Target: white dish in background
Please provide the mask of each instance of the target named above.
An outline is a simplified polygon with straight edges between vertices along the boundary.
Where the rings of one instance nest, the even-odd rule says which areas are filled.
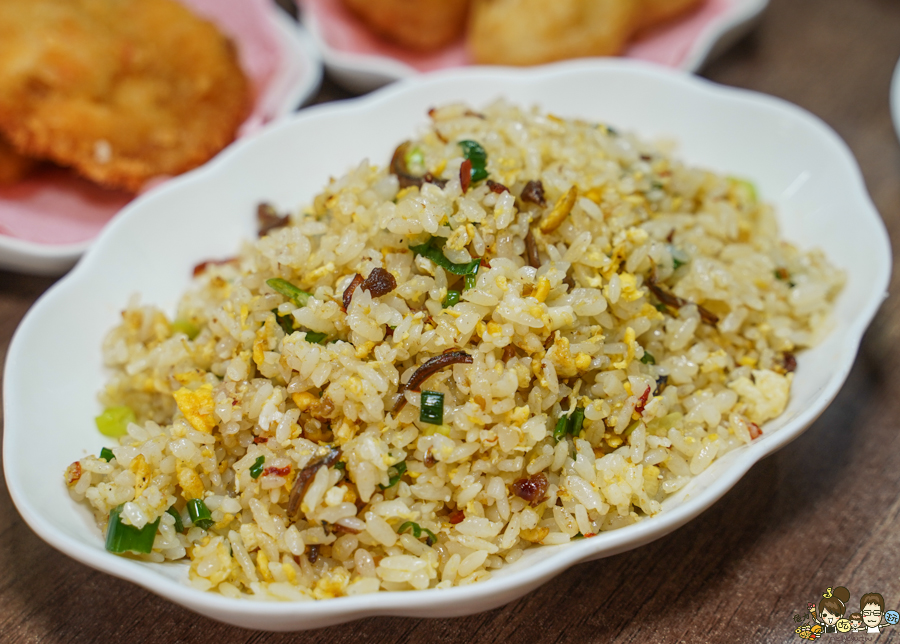
[[[107,227],[77,267],[33,305],[13,337],[5,367],[3,461],[9,491],[22,516],[41,538],[78,561],[136,584],[206,616],[248,628],[283,630],[314,628],[375,614],[441,618],[487,610],[517,598],[578,562],[620,553],[659,538],[694,518],[728,491],[754,463],[796,438],[830,403],[847,377],[865,330],[886,294],[891,264],[891,250],[885,228],[867,193],[858,166],[843,141],[817,117],[780,99],[722,86],[681,73],[627,61],[578,61],[528,70],[465,68],[404,81],[361,99],[312,107],[246,141],[240,141],[211,163],[134,201]],[[255,237],[255,206],[263,199],[284,210],[309,202],[331,176],[339,176],[365,158],[386,165],[397,143],[408,138],[432,106],[463,99],[476,107],[500,97],[565,116],[588,118],[635,131],[648,138],[663,136],[679,141],[677,155],[692,163],[755,181],[763,198],[776,204],[784,236],[804,248],[822,247],[832,262],[846,270],[848,280],[834,311],[834,328],[821,345],[798,356],[799,365],[787,412],[766,426],[764,436],[718,460],[669,501],[659,515],[630,526],[562,546],[537,547],[487,581],[459,588],[346,597],[313,603],[271,603],[232,599],[186,586],[187,565],[144,563],[110,554],[87,509],[70,499],[61,475],[68,464],[105,444],[92,419],[101,410],[95,396],[105,381],[99,346],[133,292],[171,312],[200,260],[233,256],[243,239]],[[43,446],[44,467],[29,466],[35,445]],[[60,333],[59,320],[66,319],[66,334]]]
[[[29,273],[57,275],[69,269],[90,246],[101,229],[134,195],[100,188],[66,170],[47,168],[19,185],[0,189],[0,268]],[[253,51],[241,56],[245,71],[260,90],[252,113],[238,131],[238,138],[252,134],[268,122],[290,113],[312,97],[322,81],[322,58],[306,30],[270,0],[229,0],[182,0],[200,15],[206,15],[236,41]],[[252,20],[242,21],[242,15]]]
[[[900,137],[900,61],[899,59],[897,65],[895,68],[892,80],[890,102],[894,125],[899,139]]]
[[[420,53],[389,43],[375,35],[343,6],[342,0],[295,0],[301,10],[301,17],[322,53],[327,68],[336,81],[354,91],[365,92],[393,81],[413,76],[419,73],[451,68],[469,64],[462,39],[435,52]],[[705,4],[684,16],[651,29],[627,47],[623,56],[692,72],[698,71],[706,61],[719,54],[749,30],[768,4],[769,0],[706,0]]]

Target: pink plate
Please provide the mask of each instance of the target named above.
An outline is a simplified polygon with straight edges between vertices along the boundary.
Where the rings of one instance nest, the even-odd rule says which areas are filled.
[[[59,273],[71,266],[110,219],[135,196],[128,193],[103,189],[63,169],[47,167],[19,184],[0,189],[0,267],[36,273]],[[315,91],[321,79],[321,60],[306,32],[270,0],[181,0],[198,14],[213,22],[236,43],[241,65],[251,82],[255,98],[253,110],[238,131],[238,138],[253,134],[269,121],[293,111]]]
[[[389,43],[373,33],[345,8],[342,0],[297,0],[303,11],[302,18],[322,51],[326,65],[339,81],[355,90],[371,89],[387,82],[419,73],[471,64],[462,40],[434,53],[418,53]],[[708,0],[701,7],[687,15],[648,32],[626,50],[625,56],[688,71],[696,71],[709,56],[716,45],[722,47],[739,34],[742,27],[748,27],[767,5],[769,0]]]

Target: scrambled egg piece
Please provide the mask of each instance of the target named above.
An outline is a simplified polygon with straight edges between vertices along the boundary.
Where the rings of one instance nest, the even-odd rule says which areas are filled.
[[[627,345],[627,352],[621,361],[613,363],[613,368],[618,369],[624,369],[633,361],[637,344],[635,340],[636,336],[635,332],[631,327],[627,327],[623,340]]]
[[[770,370],[753,370],[753,377],[755,382],[746,377],[738,378],[727,386],[738,394],[746,407],[745,415],[754,423],[760,424],[781,414],[787,405],[793,373],[782,375]]]
[[[150,466],[146,461],[143,454],[138,454],[138,456],[132,460],[129,466],[129,470],[135,475],[134,492],[134,499],[139,498],[143,492],[148,486],[150,482],[150,478],[151,470]]]
[[[214,404],[211,384],[206,384],[196,390],[192,391],[184,387],[173,393],[177,407],[192,426],[196,430],[206,434],[211,434],[214,427],[218,424],[213,414]]]
[[[183,497],[187,500],[202,497],[204,490],[202,482],[196,471],[179,458],[176,464],[176,477],[183,492]]]

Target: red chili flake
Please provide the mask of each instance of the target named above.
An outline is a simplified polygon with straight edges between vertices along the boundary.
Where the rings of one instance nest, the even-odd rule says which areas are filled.
[[[361,283],[360,287],[365,290],[369,291],[373,297],[379,297],[387,294],[394,290],[397,285],[396,280],[392,274],[383,268],[377,266],[371,272],[367,278]],[[349,306],[348,302],[345,306]]]
[[[262,238],[273,230],[287,226],[289,222],[289,216],[280,216],[272,205],[265,203],[259,203],[257,209],[258,237]]]
[[[353,293],[358,286],[365,280],[358,272],[345,290],[342,297],[344,311],[348,310],[351,302]]]
[[[253,441],[256,444],[266,443],[268,441],[268,437],[262,436],[254,436]]]
[[[758,425],[752,422],[748,422],[748,427],[751,439],[754,440],[762,435],[762,431]]]
[[[646,405],[652,389],[648,386],[644,392],[638,400],[635,406],[634,411],[638,413],[639,415],[642,414]]]
[[[263,471],[263,476],[274,474],[280,476],[286,476],[291,472],[291,467],[292,466],[288,465],[283,467],[266,467]]]
[[[787,373],[794,372],[797,368],[797,361],[795,355],[789,351],[785,351],[783,357],[783,367]]]
[[[585,539],[586,538],[590,538],[596,536],[596,533],[587,533],[583,535]]]
[[[470,159],[465,159],[460,166],[460,181],[463,194],[465,194],[470,186],[472,165]]]
[[[458,509],[450,513],[448,519],[451,524],[458,524],[462,522],[465,518],[465,514],[463,510]]]
[[[517,496],[524,499],[533,507],[538,505],[544,500],[549,484],[547,477],[544,473],[540,472],[530,477],[517,480],[512,485],[512,492]]]
[[[193,277],[197,277],[203,273],[209,266],[218,265],[223,265],[237,261],[236,258],[225,258],[227,259],[215,260],[206,260],[196,265],[193,269]]]
[[[498,194],[502,194],[504,192],[509,192],[509,189],[504,185],[489,179],[486,182],[489,189],[493,192]]]
[[[542,182],[539,180],[533,180],[527,182],[522,191],[520,197],[522,201],[533,203],[540,206],[546,206],[546,202]]]

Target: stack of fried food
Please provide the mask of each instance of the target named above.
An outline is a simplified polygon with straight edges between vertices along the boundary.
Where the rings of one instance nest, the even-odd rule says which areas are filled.
[[[0,185],[18,182],[42,160],[66,167],[102,186],[136,192],[153,177],[179,174],[203,163],[232,141],[250,106],[249,86],[231,42],[212,25],[173,0],[0,0]]]
[[[467,30],[467,47],[474,61],[482,64],[531,65],[576,57],[616,55],[640,31],[677,16],[701,4],[705,0],[344,0],[345,4],[375,31],[393,42],[421,51],[439,49],[459,38]]]

